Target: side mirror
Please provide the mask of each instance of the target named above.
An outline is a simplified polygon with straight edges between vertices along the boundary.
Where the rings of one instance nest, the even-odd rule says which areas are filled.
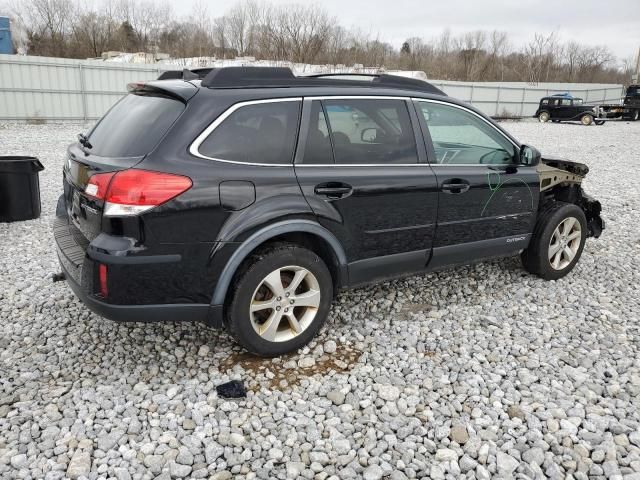
[[[526,145],[522,145],[520,149],[519,158],[519,163],[523,165],[532,166],[538,165],[541,159],[541,153],[536,148]]]
[[[361,140],[366,143],[374,143],[378,137],[378,129],[376,128],[370,127],[372,128],[366,128],[362,130],[361,135]]]

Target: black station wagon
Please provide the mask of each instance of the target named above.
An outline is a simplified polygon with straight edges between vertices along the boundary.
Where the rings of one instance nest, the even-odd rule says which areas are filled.
[[[326,321],[333,297],[341,289],[490,258],[521,254],[525,269],[545,279],[559,279],[571,271],[580,257],[587,237],[601,235],[600,203],[583,193],[580,183],[589,170],[584,164],[542,157],[534,148],[523,145],[476,108],[450,97],[426,82],[387,75],[296,77],[286,68],[226,68],[210,70],[202,80],[187,72],[179,79],[130,84],[129,91],[91,130],[68,148],[54,232],[64,276],[77,296],[97,314],[118,321],[161,321],[194,320],[225,328],[249,351],[268,357],[295,350],[308,343]]]

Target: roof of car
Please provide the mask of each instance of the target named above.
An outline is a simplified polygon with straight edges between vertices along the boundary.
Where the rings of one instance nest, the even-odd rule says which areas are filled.
[[[164,72],[157,80],[172,79],[182,79],[186,81],[202,80],[199,86],[214,89],[278,88],[285,88],[308,87],[315,88],[322,87],[326,88],[337,87],[384,88],[400,89],[446,96],[444,92],[431,84],[422,80],[411,78],[385,74],[360,74],[356,73],[342,74],[325,74],[305,76],[295,76],[290,68],[280,67],[227,67],[223,68],[205,68],[189,70]]]
[[[550,99],[567,99],[582,100],[582,98],[578,97],[574,97],[574,96],[568,93],[563,93],[561,94],[555,94],[546,96],[541,98],[541,100]]]

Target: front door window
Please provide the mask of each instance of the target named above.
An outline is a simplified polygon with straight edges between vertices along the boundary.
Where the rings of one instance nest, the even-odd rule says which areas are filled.
[[[477,164],[496,165],[504,165],[513,163],[517,152],[515,146],[507,139],[493,128],[473,114],[463,109],[441,104],[428,102],[420,102],[420,110],[427,124],[436,155],[436,162],[440,164],[471,165]]]

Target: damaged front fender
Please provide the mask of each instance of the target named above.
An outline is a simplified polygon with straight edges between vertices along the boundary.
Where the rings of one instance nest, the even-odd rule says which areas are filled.
[[[540,192],[543,197],[541,204],[551,201],[559,201],[573,203],[581,207],[586,216],[588,229],[587,236],[598,238],[606,226],[601,216],[601,203],[584,192],[581,186],[582,181],[589,171],[588,165],[563,159],[543,158],[536,168],[540,177]]]
[[[537,167],[537,171],[540,177],[540,191],[543,192],[561,184],[576,184],[580,185],[582,181],[589,171],[589,169],[587,165],[562,159],[547,158],[543,158]]]

